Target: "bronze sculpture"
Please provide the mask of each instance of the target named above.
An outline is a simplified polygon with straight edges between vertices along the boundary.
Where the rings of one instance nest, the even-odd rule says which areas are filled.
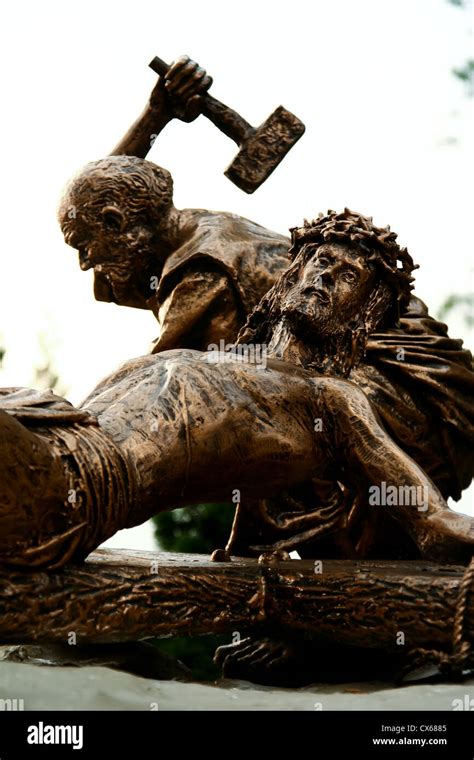
[[[2,562],[15,565],[57,567],[71,560],[80,560],[118,529],[138,524],[156,512],[194,502],[226,500],[238,488],[244,505],[265,499],[263,526],[272,528],[272,548],[316,546],[320,556],[374,556],[387,550],[386,535],[398,525],[404,538],[398,549],[407,556],[466,562],[474,549],[474,520],[450,511],[438,487],[445,488],[446,476],[434,468],[432,479],[408,456],[380,424],[369,397],[384,411],[368,381],[364,390],[344,379],[361,369],[366,337],[378,329],[389,329],[408,300],[411,288],[413,264],[408,252],[397,245],[394,233],[374,226],[371,220],[346,210],[340,214],[331,213],[293,230],[293,263],[250,316],[240,336],[242,354],[177,350],[134,359],[101,383],[77,410],[51,396],[42,399],[8,391],[2,399],[2,505],[0,534]],[[408,489],[414,500],[396,504],[394,510],[374,509],[376,526],[363,524],[356,545],[352,539],[351,512],[364,522],[370,488],[386,483]],[[465,486],[472,475],[472,455],[460,449],[453,458],[456,479]],[[457,416],[464,424],[463,435],[469,435],[468,400],[462,398],[442,430],[446,435]],[[264,334],[268,349],[263,364],[248,353],[250,339]],[[458,382],[473,385],[466,354],[456,366]],[[248,546],[260,551],[255,534]],[[267,502],[276,497],[276,509]]]
[[[218,650],[226,672],[251,680],[286,685],[339,680],[393,678],[406,662],[407,648],[422,647],[445,652],[444,660],[452,660],[450,677],[467,668],[464,640],[472,639],[474,631],[474,601],[469,593],[469,570],[461,566],[442,566],[424,561],[324,560],[321,572],[316,572],[314,560],[282,560],[267,562],[250,558],[233,558],[232,562],[212,562],[208,556],[100,548],[79,565],[71,564],[56,571],[28,571],[0,568],[0,641],[23,645],[8,648],[8,656],[23,661],[28,657],[78,664],[101,655],[106,664],[121,658],[120,668],[155,678],[166,677],[142,639],[160,637],[226,634],[234,642],[239,631],[242,643]],[[251,670],[249,635],[257,639]],[[77,646],[68,645],[71,630],[77,634]],[[120,655],[120,642],[131,643]],[[400,632],[406,640],[406,646],[400,645]],[[40,647],[23,646],[37,641]]]
[[[152,310],[160,325],[160,335],[154,346],[154,352],[176,348],[206,349],[210,344],[232,344],[245,319],[287,265],[288,238],[232,214],[195,209],[176,210],[172,203],[172,180],[169,172],[144,160],[157,136],[173,117],[192,122],[200,113],[203,97],[213,80],[194,62],[185,55],[175,62],[165,77],[160,77],[145,109],[113,151],[110,158],[88,164],[68,186],[61,202],[59,217],[66,241],[78,250],[81,269],[94,268],[95,299]],[[394,425],[400,440],[413,442],[423,436],[433,414],[445,415],[453,391],[464,399],[469,397],[469,354],[461,350],[460,343],[449,338],[445,326],[433,319],[422,301],[412,296],[401,312],[397,329],[368,336],[363,388],[370,384],[384,410],[382,418],[391,431]],[[443,493],[458,499],[467,477],[450,471],[450,455],[444,451],[439,458],[439,469],[444,469],[445,486]],[[466,449],[462,414],[451,428],[451,440],[448,450]],[[425,385],[438,390],[429,394],[431,408],[421,415],[416,404],[425,402]],[[435,458],[423,456],[428,446],[423,441],[417,449],[424,467]],[[390,413],[390,406],[398,407],[396,414]],[[409,424],[417,425],[413,435]]]
[[[385,268],[385,275],[404,283],[397,302],[388,308],[381,319],[380,310],[384,311],[383,298],[375,289],[367,314],[349,322],[330,300],[322,303],[328,321],[336,318],[340,328],[329,340],[317,341],[304,350],[306,364],[326,373],[348,378],[362,388],[376,409],[387,431],[433,480],[445,498],[459,499],[462,491],[470,484],[474,470],[473,435],[474,404],[472,398],[473,385],[472,358],[470,352],[462,348],[462,342],[448,337],[446,327],[430,317],[425,305],[411,293],[412,272],[415,267],[406,249],[402,249],[400,267],[392,274]],[[281,301],[285,282],[301,273],[303,264],[327,240],[353,241],[363,249],[377,238],[388,250],[397,248],[395,234],[388,228],[376,230],[371,220],[346,210],[341,214],[332,213],[292,231],[294,263],[262,300],[239,337],[241,342],[266,343],[282,318]],[[230,548],[240,554],[249,542],[238,538],[246,533],[246,520],[254,540],[256,531],[261,534],[261,543],[273,543],[280,533],[279,548],[291,548],[293,539],[286,541],[271,515],[274,506],[259,510],[259,523],[241,504]],[[360,505],[346,493],[353,556],[366,556],[380,528],[381,515],[366,514],[367,500]],[[384,540],[384,557],[402,558],[404,541],[394,534],[394,525],[389,526],[390,537]],[[328,270],[337,272],[337,253],[328,251]],[[335,275],[320,269],[321,285],[333,283]],[[309,543],[301,552],[303,556],[314,556],[315,547]],[[286,338],[283,330],[278,341],[284,345]],[[299,509],[290,499],[288,510]],[[281,503],[275,512],[287,511]],[[381,533],[375,539],[380,551]]]
[[[203,111],[211,79],[186,56],[175,63],[159,80],[146,109],[109,158],[88,164],[70,184],[60,205],[60,221],[67,242],[79,251],[81,269],[94,268],[96,299],[152,310],[162,327],[152,355],[133,360],[101,383],[78,410],[53,394],[17,389],[0,390],[0,416],[3,477],[0,488],[0,563],[7,567],[55,569],[79,561],[119,528],[134,526],[159,511],[203,501],[228,501],[238,493],[236,518],[226,551],[215,552],[216,559],[265,554],[261,561],[272,563],[292,549],[309,558],[428,558],[443,562],[468,562],[474,551],[474,520],[448,510],[445,498],[458,499],[473,477],[472,358],[411,292],[415,266],[407,251],[398,247],[395,234],[348,210],[329,213],[292,230],[290,264],[287,269],[289,239],[233,214],[173,207],[171,174],[144,159],[160,131],[174,117],[190,122]],[[221,649],[216,657],[230,676],[267,671],[269,664],[301,663],[301,653],[273,632],[271,636]],[[242,329],[231,351],[218,350],[232,341]]]
[[[287,263],[288,239],[233,214],[195,209],[176,210],[172,202],[172,178],[167,171],[139,158],[116,156],[88,164],[66,190],[60,208],[61,225],[67,242],[78,251],[82,270],[94,267],[94,290],[96,299],[153,311],[160,325],[160,336],[154,346],[155,352],[177,347],[204,349],[211,343],[221,340],[233,341],[247,314],[273,283],[276,275]]]
[[[152,92],[145,110],[114,149],[110,157],[87,165],[70,181],[60,204],[59,219],[67,243],[78,250],[80,267],[84,270],[94,267],[94,293],[96,299],[151,310],[160,324],[160,335],[154,346],[154,352],[179,347],[205,350],[209,344],[220,341],[231,343],[248,315],[287,264],[288,238],[234,214],[196,209],[177,210],[172,203],[173,182],[169,172],[144,159],[163,128],[174,117],[188,122],[199,116],[203,98],[212,81],[205,71],[185,55],[174,63],[165,77],[160,77]]]
[[[305,126],[297,117],[282,106],[277,108],[260,127],[254,128],[234,110],[207,94],[201,94],[201,112],[223,132],[239,145],[239,152],[226,170],[225,175],[235,184],[247,193],[252,193],[266,180],[305,131]],[[166,78],[175,71],[177,66],[182,70],[192,65],[185,57],[170,66],[156,55],[149,65],[159,75]],[[200,76],[205,77],[203,70]]]

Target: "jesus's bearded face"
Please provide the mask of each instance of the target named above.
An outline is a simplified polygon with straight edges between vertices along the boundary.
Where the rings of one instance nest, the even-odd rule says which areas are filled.
[[[314,252],[301,269],[297,280],[286,292],[281,305],[281,314],[289,319],[295,330],[309,339],[335,335],[361,319],[370,296],[375,284],[376,276],[372,266],[367,264],[367,257],[355,248],[346,244],[328,242],[321,244],[314,244]],[[306,249],[306,255],[311,252],[309,245]]]

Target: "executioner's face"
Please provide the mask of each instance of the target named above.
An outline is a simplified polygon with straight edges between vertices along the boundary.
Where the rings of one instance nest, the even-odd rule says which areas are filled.
[[[59,220],[66,243],[78,251],[80,268],[86,270],[93,268],[97,276],[106,281],[113,300],[122,305],[143,307],[150,295],[150,277],[160,273],[156,270],[161,268],[157,255],[156,226],[147,218],[146,214],[130,214],[128,209],[133,206],[133,199],[127,197],[125,188],[119,204],[109,202],[95,185],[88,187],[87,183],[82,183],[79,189],[71,188],[62,200],[59,212]]]
[[[375,283],[376,275],[372,266],[362,252],[357,248],[347,244],[328,242],[308,244],[297,254],[307,259],[295,282],[288,290],[283,299],[281,313],[289,318],[296,328],[307,333],[334,333],[346,328],[348,324],[360,318],[363,313]]]

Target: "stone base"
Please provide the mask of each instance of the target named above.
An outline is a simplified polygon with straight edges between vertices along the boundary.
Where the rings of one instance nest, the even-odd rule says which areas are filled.
[[[416,685],[398,688],[382,683],[354,683],[335,686],[315,685],[302,689],[281,689],[258,686],[242,681],[223,681],[215,686],[146,679],[102,667],[90,666],[78,667],[42,667],[16,662],[0,662],[0,700],[23,700],[24,710],[233,710],[299,710],[307,711],[324,710],[402,710],[406,711],[433,710],[452,711],[456,705],[467,703],[466,696],[474,701],[474,680],[458,684]],[[0,701],[1,710],[8,706]]]

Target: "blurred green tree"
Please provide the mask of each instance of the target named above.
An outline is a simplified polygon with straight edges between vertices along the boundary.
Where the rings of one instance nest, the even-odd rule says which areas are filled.
[[[200,504],[163,513],[154,518],[155,526],[155,535],[160,546],[167,551],[210,554],[215,548],[223,548],[227,542],[232,522],[235,504]]]
[[[438,311],[438,320],[445,321],[449,314],[453,312],[462,310],[461,315],[467,327],[471,328],[474,327],[474,292],[469,293],[459,294],[452,294],[448,296],[442,304]]]

